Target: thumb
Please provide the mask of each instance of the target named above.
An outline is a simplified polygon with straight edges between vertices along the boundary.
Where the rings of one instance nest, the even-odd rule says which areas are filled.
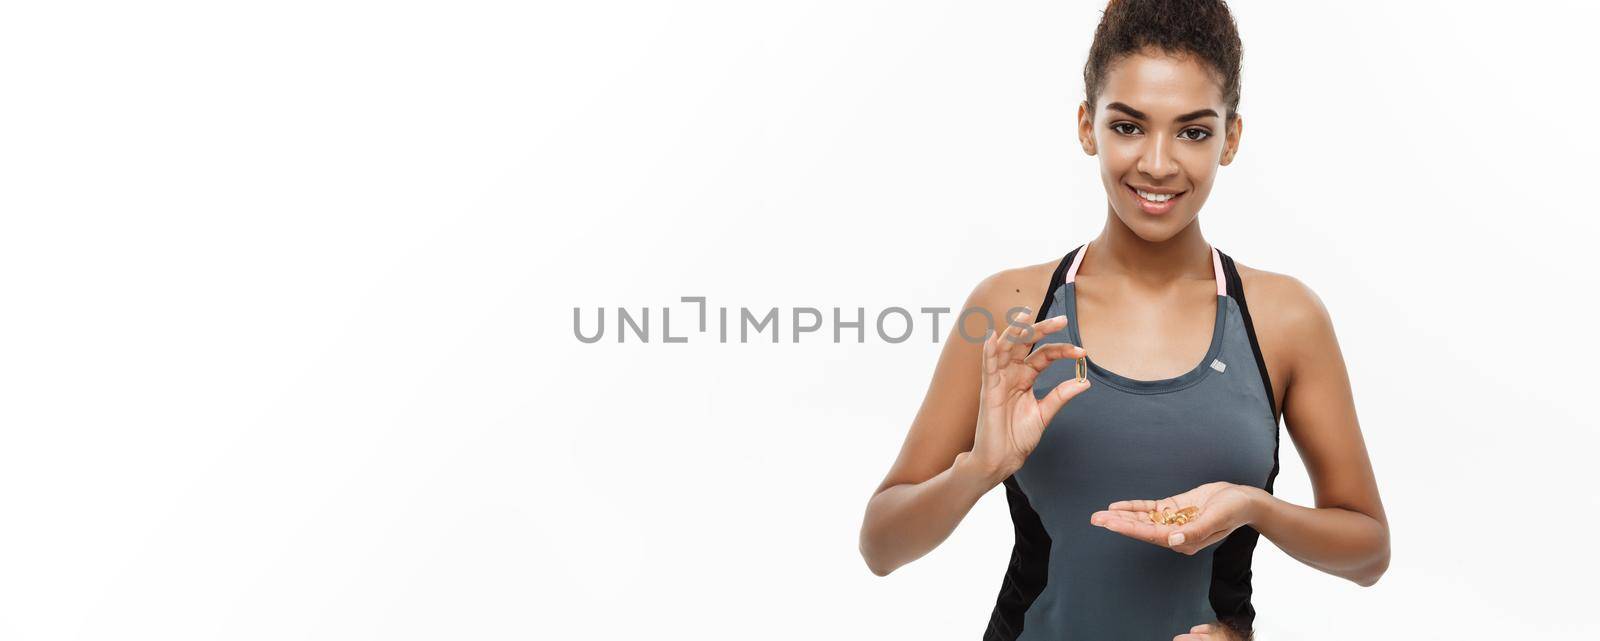
[[[1203,515],[1202,517],[1184,524],[1168,535],[1168,546],[1173,548],[1187,544],[1197,548],[1221,529],[1216,516],[1212,515]]]
[[[1074,378],[1065,381],[1054,388],[1043,398],[1037,400],[1040,416],[1045,425],[1049,424],[1054,415],[1070,400],[1089,388],[1089,383],[1087,379],[1081,381]]]

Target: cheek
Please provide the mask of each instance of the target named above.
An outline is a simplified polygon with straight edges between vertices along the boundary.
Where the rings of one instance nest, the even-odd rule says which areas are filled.
[[[1216,160],[1208,157],[1186,165],[1188,179],[1193,189],[1202,193],[1208,192],[1219,166]]]
[[[1099,157],[1101,166],[1107,176],[1122,176],[1136,167],[1139,157],[1138,149],[1127,145],[1111,145],[1100,149]]]

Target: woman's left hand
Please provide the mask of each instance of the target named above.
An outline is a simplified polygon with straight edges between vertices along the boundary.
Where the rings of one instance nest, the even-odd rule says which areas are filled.
[[[1091,524],[1191,556],[1204,548],[1223,539],[1240,526],[1250,524],[1255,516],[1256,501],[1252,492],[1260,489],[1220,481],[1206,484],[1174,496],[1157,500],[1142,499],[1118,501],[1091,515]],[[1148,513],[1166,508],[1175,511],[1191,505],[1200,509],[1193,519],[1181,526],[1155,523]]]
[[[1175,636],[1172,641],[1233,641],[1240,639],[1238,635],[1219,623],[1197,625],[1191,628],[1189,632]]]

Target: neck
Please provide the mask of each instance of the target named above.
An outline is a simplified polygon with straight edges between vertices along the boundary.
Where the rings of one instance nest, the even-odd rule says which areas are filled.
[[[1107,222],[1100,235],[1092,240],[1093,268],[1086,269],[1090,263],[1086,261],[1079,269],[1080,274],[1125,276],[1140,282],[1155,284],[1168,284],[1178,279],[1213,279],[1211,247],[1200,232],[1197,218],[1177,234],[1166,240],[1153,242],[1141,238],[1122,222],[1113,212],[1109,212]]]

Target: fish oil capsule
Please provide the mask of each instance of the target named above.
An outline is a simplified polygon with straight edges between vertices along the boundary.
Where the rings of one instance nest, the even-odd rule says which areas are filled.
[[[1080,382],[1086,381],[1087,368],[1086,359],[1085,357],[1078,357],[1075,362],[1075,377]]]
[[[1174,511],[1169,508],[1163,508],[1159,511],[1153,510],[1149,511],[1148,515],[1153,523],[1163,525],[1181,525],[1194,520],[1199,511],[1198,507],[1190,506]]]

